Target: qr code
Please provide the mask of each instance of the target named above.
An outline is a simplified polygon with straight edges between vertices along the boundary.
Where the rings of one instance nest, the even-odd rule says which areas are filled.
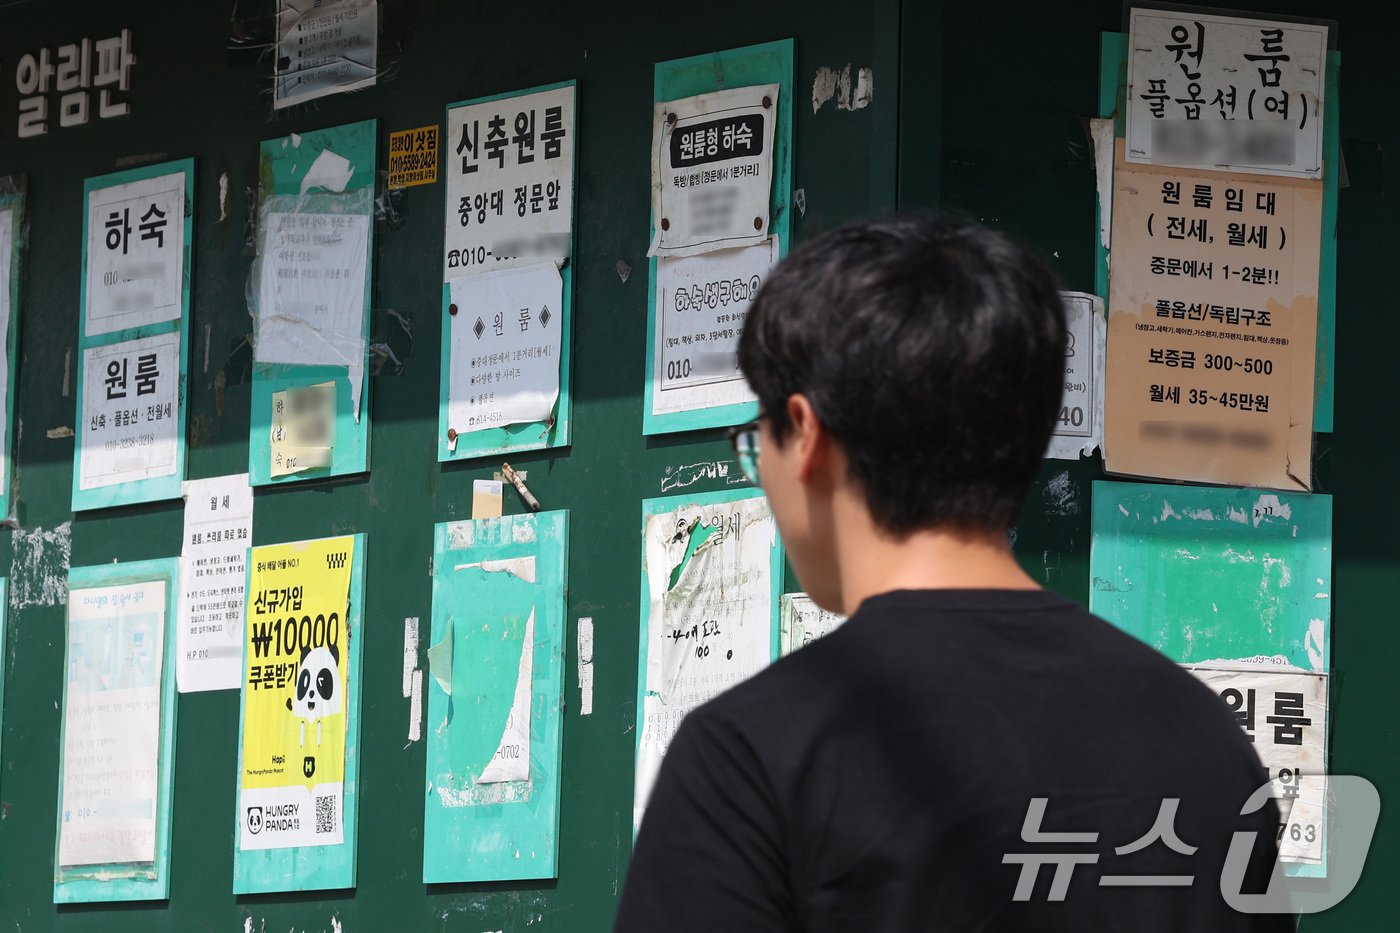
[[[333,796],[315,796],[315,834],[333,834],[336,830],[336,814],[337,798]]]

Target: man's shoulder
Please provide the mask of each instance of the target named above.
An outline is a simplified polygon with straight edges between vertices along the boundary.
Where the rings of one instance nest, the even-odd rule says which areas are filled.
[[[1205,685],[1156,649],[1069,600],[1046,591],[1033,611],[1004,609],[993,599],[986,607],[963,604],[954,609],[934,605],[924,608],[911,600],[893,610],[889,601],[872,612],[863,607],[850,621],[833,632],[780,659],[691,712],[702,724],[731,736],[747,736],[759,743],[840,730],[846,724],[863,728],[882,710],[934,713],[946,703],[964,704],[968,696],[992,692],[1028,698],[1054,685],[1059,709],[1072,709],[1071,696],[1086,702],[1111,700],[1125,718],[1144,716],[1154,720],[1165,707],[1225,742],[1242,747],[1246,741],[1221,701]]]

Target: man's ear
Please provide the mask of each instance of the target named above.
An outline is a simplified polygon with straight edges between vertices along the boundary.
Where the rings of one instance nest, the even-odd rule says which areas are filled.
[[[791,429],[786,443],[793,445],[799,481],[810,482],[818,472],[825,467],[829,459],[831,438],[829,434],[818,418],[810,401],[804,394],[792,394],[787,401],[787,414]]]

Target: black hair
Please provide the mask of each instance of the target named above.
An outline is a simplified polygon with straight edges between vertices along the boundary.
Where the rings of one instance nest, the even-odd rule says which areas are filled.
[[[1008,529],[1015,521],[1044,454],[1061,404],[1066,336],[1064,310],[1055,276],[1038,258],[1006,236],[970,222],[923,214],[906,214],[853,223],[823,233],[799,246],[774,270],[752,304],[739,343],[739,363],[780,445],[791,428],[786,409],[788,397],[799,392],[809,399],[821,423],[841,447],[877,525],[898,534],[929,526],[979,531]]]

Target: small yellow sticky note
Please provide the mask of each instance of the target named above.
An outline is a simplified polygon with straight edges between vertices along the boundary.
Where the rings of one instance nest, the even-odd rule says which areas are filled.
[[[438,169],[439,126],[435,124],[391,133],[389,140],[389,156],[388,189],[398,189],[437,182]]]
[[[502,516],[503,510],[503,485],[501,481],[485,480],[475,480],[473,484],[473,495],[471,515],[473,519],[494,518]]]
[[[271,477],[282,476],[330,464],[334,441],[336,397],[334,381],[272,393],[271,449]]]

